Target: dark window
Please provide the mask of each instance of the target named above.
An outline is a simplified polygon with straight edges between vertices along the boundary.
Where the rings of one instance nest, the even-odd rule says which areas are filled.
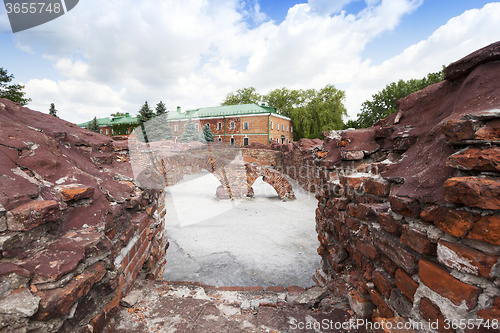
[[[249,123],[248,122],[244,122],[244,130],[248,130],[249,128]]]
[[[230,138],[230,144],[233,145],[235,144],[235,139],[234,138]]]
[[[244,138],[244,143],[242,143],[246,146],[249,145],[249,138]]]
[[[234,129],[235,127],[235,123],[234,122],[230,122],[230,129]]]
[[[218,130],[221,130],[222,128],[222,123],[220,122],[218,122],[217,127]]]

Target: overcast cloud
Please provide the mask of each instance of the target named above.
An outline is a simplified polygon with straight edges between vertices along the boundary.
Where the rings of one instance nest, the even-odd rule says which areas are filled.
[[[35,46],[43,48],[43,56],[50,59],[55,69],[64,76],[64,80],[35,79],[25,82],[27,95],[33,99],[29,107],[46,112],[50,103],[55,102],[61,118],[78,123],[119,111],[135,114],[146,99],[153,105],[162,100],[172,111],[177,105],[187,108],[219,105],[227,93],[243,87],[253,86],[261,93],[284,86],[291,88],[320,88],[330,83],[347,91],[346,104],[350,117],[355,117],[363,101],[392,81],[400,79],[420,78],[477,49],[500,39],[500,3],[492,3],[481,9],[468,11],[452,19],[426,39],[377,66],[371,65],[370,60],[362,60],[361,54],[366,44],[382,34],[395,29],[405,15],[415,11],[423,0],[400,0],[366,1],[368,6],[356,15],[348,15],[340,9],[350,0],[309,0],[309,4],[299,4],[289,9],[286,19],[281,23],[272,22],[260,8],[257,1],[244,8],[235,0],[138,1],[124,0],[84,0],[72,11],[58,19],[31,30],[52,31],[56,33],[20,33],[15,35],[18,48],[31,53]],[[0,25],[5,24],[0,16]]]

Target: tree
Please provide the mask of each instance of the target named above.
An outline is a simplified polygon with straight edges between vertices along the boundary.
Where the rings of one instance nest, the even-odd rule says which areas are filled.
[[[146,129],[147,135],[149,141],[171,140],[173,136],[173,131],[169,124],[169,121],[166,113],[155,117],[151,119],[146,123],[144,124]]]
[[[158,116],[163,114],[168,113],[168,112],[165,105],[161,100],[156,106],[155,111],[156,109],[156,115]]]
[[[277,112],[285,116],[290,117],[294,125],[294,140],[298,140],[303,137],[314,138],[322,137],[320,132],[343,128],[343,122],[342,118],[346,115],[346,110],[343,103],[345,99],[345,93],[337,89],[332,85],[328,85],[318,91],[314,89],[300,90],[290,90],[285,87],[273,90],[263,96],[263,100],[270,106],[276,108]]]
[[[155,116],[147,101],[145,101],[145,102],[141,108],[137,117],[138,123],[141,128],[143,136],[145,142],[149,142],[149,141],[144,124],[151,119],[155,117]]]
[[[256,88],[252,87],[245,88],[239,89],[234,93],[229,93],[221,104],[221,105],[225,106],[229,105],[248,104],[254,103],[259,104],[262,98],[261,94],[256,93]]]
[[[213,142],[214,140],[214,135],[211,131],[209,125],[210,124],[205,124],[204,128],[203,129],[203,135],[206,142]]]
[[[186,143],[194,141],[200,141],[200,137],[196,128],[195,125],[194,121],[190,118],[189,118],[184,127],[184,131],[180,139],[181,142]]]
[[[25,92],[22,91],[26,86],[18,84],[14,84],[8,85],[14,78],[13,74],[9,75],[6,70],[0,66],[0,98],[4,98],[20,104],[23,106],[27,105],[31,100],[30,98],[25,98]]]
[[[397,111],[396,101],[424,88],[430,85],[440,82],[444,79],[443,71],[440,72],[430,73],[425,77],[421,79],[411,79],[407,81],[401,80],[388,84],[383,90],[378,92],[372,96],[372,100],[363,101],[361,112],[357,114],[358,118],[355,122],[357,126],[356,128],[364,128],[369,127],[379,120],[384,118]]]
[[[100,133],[100,129],[98,125],[97,119],[95,116],[93,120],[89,122],[88,126],[88,130],[92,131],[93,132]]]
[[[111,116],[113,117],[117,117],[126,116],[126,113],[116,112],[117,113],[112,113]]]
[[[49,111],[49,115],[53,116],[58,118],[57,114],[57,110],[55,108],[55,104],[53,103],[51,103]]]

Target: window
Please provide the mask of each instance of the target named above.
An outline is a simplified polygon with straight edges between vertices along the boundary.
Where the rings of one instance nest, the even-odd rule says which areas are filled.
[[[278,132],[280,128],[279,126],[279,123],[277,123],[277,128]]]
[[[230,138],[230,144],[233,145],[235,144],[235,139],[234,138]]]
[[[271,136],[269,139],[269,144],[273,139]]]
[[[289,125],[287,125],[287,132],[289,132]]]
[[[273,122],[271,120],[271,129],[273,129]]]
[[[222,124],[223,123],[219,122],[217,124],[217,129],[220,130],[222,129]]]
[[[174,131],[177,132],[178,132],[178,125],[174,125]]]
[[[235,129],[235,123],[234,122],[230,122],[230,129]]]
[[[245,137],[244,139],[244,143],[242,143],[246,146],[249,145],[249,138]]]
[[[219,142],[223,140],[222,139],[221,137],[218,137],[218,140]]]
[[[286,125],[282,124],[282,131],[285,131],[285,127],[284,126]]]
[[[293,126],[291,126],[291,131],[293,134]]]
[[[174,141],[177,143],[178,141],[177,137],[176,136]]]
[[[242,129],[247,130],[249,129],[249,123],[248,122],[244,122],[244,128]]]
[[[197,123],[195,123],[195,127],[198,132],[199,129],[199,124]]]
[[[210,124],[208,123],[205,124],[209,127],[207,128],[210,128]]]

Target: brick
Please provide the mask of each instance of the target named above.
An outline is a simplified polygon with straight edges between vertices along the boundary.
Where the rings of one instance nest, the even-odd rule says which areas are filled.
[[[385,254],[397,265],[402,268],[407,272],[411,274],[416,273],[418,265],[418,259],[416,255],[409,251],[404,248],[400,243],[385,235],[381,233],[373,231],[373,244],[381,251]]]
[[[71,201],[77,201],[83,199],[92,198],[94,194],[94,187],[88,187],[84,185],[80,184],[70,184],[68,185],[62,185],[57,187],[56,189],[61,195],[64,201],[68,202]]]
[[[472,177],[454,177],[445,181],[444,186],[444,200],[451,203],[462,204],[473,207],[496,210],[500,209],[500,180],[492,178]]]
[[[93,285],[104,277],[106,270],[102,263],[97,263],[86,269],[81,275],[76,277],[63,287],[45,291],[39,291],[35,294],[41,297],[38,311],[35,316],[35,319],[40,320],[46,320],[57,317],[61,317],[67,315],[75,303],[87,294],[90,289]]]
[[[406,216],[419,217],[420,213],[420,206],[419,202],[415,199],[391,195],[389,198],[392,211],[396,213],[401,214]]]
[[[414,282],[410,276],[400,269],[399,268],[396,272],[395,281],[396,286],[400,289],[402,293],[406,296],[413,302],[415,293],[418,287],[418,285],[415,281]]]
[[[402,228],[401,242],[407,245],[422,254],[432,255],[435,256],[436,254],[436,244],[429,241],[426,234],[420,231],[410,227],[407,225],[403,225]]]
[[[17,207],[11,210],[7,215],[7,226],[9,231],[28,231],[42,224],[49,222],[58,222],[62,215],[58,203],[52,200],[43,200],[41,201],[33,201]]]
[[[491,321],[496,319],[497,321],[500,317],[500,296],[494,298],[492,307],[485,309],[480,310],[477,312],[477,316],[486,320],[490,320]]]
[[[382,268],[392,276],[394,277],[398,268],[398,266],[388,257],[385,254],[381,253],[379,257],[380,265],[381,263]]]
[[[263,287],[261,286],[253,286],[249,287],[244,287],[244,291],[264,291]]]
[[[31,257],[18,263],[18,265],[30,271],[33,275],[32,284],[36,284],[52,282],[56,281],[65,275],[73,271],[84,258],[83,250],[79,251],[60,251],[44,250]]]
[[[269,286],[271,287],[267,287],[265,291],[267,292],[271,292],[282,293],[285,291],[285,288],[281,286]]]
[[[358,250],[360,252],[366,257],[372,260],[376,259],[378,255],[378,252],[376,248],[370,244],[363,240],[359,239],[358,239],[356,243],[356,247]]]
[[[359,221],[351,217],[347,217],[345,221],[347,227],[355,231],[359,230],[360,225]]]
[[[436,321],[438,325],[437,331],[441,333],[452,333],[456,331],[450,328],[446,329],[444,320],[445,319],[438,306],[433,303],[432,301],[427,298],[423,297],[420,304],[420,312],[423,318],[429,322],[436,323]]]
[[[356,218],[360,219],[361,220],[373,220],[377,221],[381,212],[386,212],[390,209],[388,208],[390,207],[388,203],[378,204],[374,204],[360,203],[358,206],[357,214]]]
[[[349,302],[351,308],[356,314],[358,316],[365,319],[370,318],[375,308],[375,306],[373,302],[359,294],[356,290],[352,290],[348,295]]]
[[[421,259],[419,262],[419,272],[422,283],[428,286],[428,287],[442,296],[448,299],[458,306],[464,302],[469,310],[473,309],[477,304],[478,297],[482,290],[480,288],[466,284],[453,277],[440,265],[426,259]]]
[[[469,120],[451,120],[444,122],[441,126],[441,131],[445,136],[448,141],[453,142],[464,140],[474,139],[474,134],[475,132],[473,123]]]
[[[385,297],[389,297],[390,295],[391,290],[395,287],[395,285],[391,278],[386,276],[381,272],[379,271],[375,271],[372,276],[372,280],[375,286]]]
[[[381,229],[396,236],[400,236],[401,234],[401,223],[390,216],[390,214],[384,213],[380,213],[379,215],[379,219],[378,219]]]
[[[382,178],[378,178],[366,177],[364,180],[364,188],[365,192],[371,194],[383,197],[385,197],[389,195],[391,183],[388,181]]]
[[[245,289],[245,287],[241,286],[232,286],[234,287],[227,286],[223,286],[218,288],[219,291],[244,291]]]
[[[305,289],[301,287],[297,286],[288,286],[286,289],[287,292],[290,293],[301,293],[305,291]]]
[[[476,222],[467,236],[468,238],[492,244],[496,245],[500,245],[500,215],[490,215],[488,216],[483,216]]]
[[[480,148],[470,147],[463,151],[451,155],[447,160],[445,165],[462,170],[489,171],[500,172],[500,152],[498,148]]]
[[[343,198],[334,198],[333,200],[333,204],[336,209],[340,210],[344,210],[346,209],[349,202],[350,201],[346,198],[342,197]]]
[[[481,217],[481,215],[476,213],[451,209],[444,207],[435,205],[429,207],[422,212],[421,219],[425,221],[434,223],[438,228],[447,233],[456,237],[465,237],[476,221],[477,222]]]
[[[493,266],[497,263],[500,257],[495,255],[487,254],[481,251],[474,249],[462,244],[448,242],[441,239],[438,243],[437,257],[440,262],[445,265],[461,272],[474,275],[493,279],[497,272],[492,271]]]
[[[397,289],[392,289],[390,293],[389,303],[396,312],[401,316],[406,317],[410,317],[411,315],[411,311],[413,307],[413,303]]]
[[[379,313],[381,317],[386,318],[390,318],[394,317],[394,314],[385,301],[383,297],[377,290],[373,289],[370,290],[370,295],[373,302],[376,306]]]
[[[500,120],[498,119],[497,119],[490,122],[485,126],[481,128],[477,131],[475,133],[475,139],[480,140],[492,141],[496,141],[500,140]]]

